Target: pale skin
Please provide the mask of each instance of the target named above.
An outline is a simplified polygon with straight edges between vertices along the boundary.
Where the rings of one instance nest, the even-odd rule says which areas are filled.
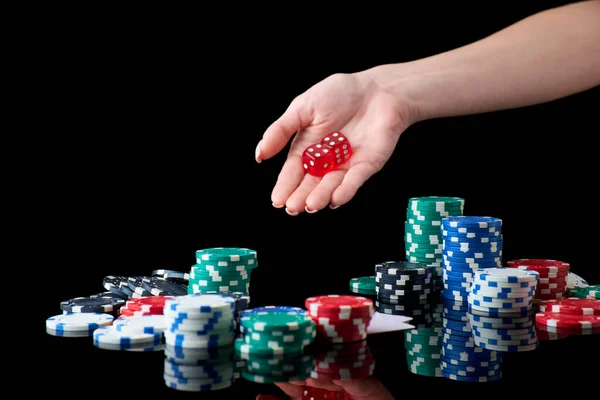
[[[315,212],[327,207],[336,208],[348,203],[367,180],[382,169],[391,156],[402,133],[412,125],[423,120],[496,111],[544,103],[590,89],[600,85],[600,0],[592,0],[555,8],[536,14],[481,40],[454,50],[411,62],[383,65],[351,74],[335,74],[318,83],[294,99],[281,117],[268,127],[256,148],[255,157],[258,163],[277,155],[292,138],[290,150],[271,195],[273,206],[286,209],[288,214],[297,215],[302,212]],[[300,156],[308,145],[318,142],[326,135],[336,131],[343,132],[353,147],[353,157],[340,168],[320,178],[304,173]]]

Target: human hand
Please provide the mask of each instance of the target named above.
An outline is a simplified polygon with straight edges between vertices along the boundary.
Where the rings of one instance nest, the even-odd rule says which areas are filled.
[[[410,105],[377,85],[370,75],[365,72],[353,74],[335,74],[318,83],[293,100],[283,115],[268,127],[256,149],[256,162],[271,158],[281,151],[296,132],[287,159],[279,175],[271,196],[273,204],[277,208],[285,206],[289,215],[296,215],[302,211],[315,212],[326,207],[336,208],[350,201],[367,179],[382,169],[394,150],[401,133],[410,125]],[[322,177],[316,177],[305,173],[300,156],[308,145],[320,142],[323,137],[337,131],[346,136],[352,147],[353,155],[346,163]]]
[[[305,391],[311,388],[316,388],[340,393],[340,397],[327,397],[333,400],[338,399],[367,400],[394,400],[394,398],[378,379],[371,377],[367,379],[347,380],[326,380],[309,378],[304,381],[295,381],[287,383],[275,383],[281,390],[293,400],[302,400],[309,397],[304,396]],[[280,400],[271,396],[258,395],[256,400]]]

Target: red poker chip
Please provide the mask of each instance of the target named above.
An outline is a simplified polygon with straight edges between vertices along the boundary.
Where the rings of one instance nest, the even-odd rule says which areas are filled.
[[[536,286],[536,289],[553,289],[566,288],[567,284],[566,282],[553,282],[551,283],[541,284],[541,283]]]
[[[518,268],[530,270],[540,272],[546,272],[550,273],[555,272],[566,272],[570,269],[570,265],[565,262],[555,260],[543,259],[519,259],[517,260],[512,260],[507,262],[507,267],[512,268]]]
[[[324,295],[322,296],[310,297],[305,300],[305,306],[308,312],[312,316],[326,316],[332,318],[346,319],[351,317],[372,316],[374,312],[374,305],[372,300],[361,296],[339,295]]]
[[[562,339],[571,336],[569,335],[571,334],[567,333],[549,332],[544,330],[538,329],[536,331],[536,338],[540,341],[546,341]]]
[[[578,330],[588,330],[596,328],[600,328],[600,315],[578,315],[559,313],[540,312],[536,314],[536,322],[549,327],[577,329]]]
[[[540,302],[539,306],[541,312],[545,312],[560,313],[578,315],[600,315],[600,301],[592,299],[568,298],[565,298],[553,301],[546,301]]]
[[[577,328],[561,328],[549,326],[538,323],[536,323],[536,332],[545,332],[559,335],[563,336],[576,335],[584,335],[595,334],[600,333],[600,328],[581,329]]]
[[[131,317],[129,316],[134,316],[153,315],[157,315],[150,312],[142,311],[138,311],[130,310],[124,307],[123,306],[120,310],[120,314],[124,316]],[[158,314],[159,315],[163,313]]]

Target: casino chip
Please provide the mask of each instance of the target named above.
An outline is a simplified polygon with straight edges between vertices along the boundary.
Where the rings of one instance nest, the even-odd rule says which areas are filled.
[[[211,291],[224,292],[236,292],[249,293],[250,277],[252,270],[257,267],[257,254],[254,250],[242,248],[210,248],[196,251],[196,264],[192,266],[189,276],[188,294],[203,293]]]
[[[543,301],[539,303],[539,309],[541,312],[558,313],[581,315],[600,315],[600,301],[593,299],[566,298],[562,299]]]
[[[394,262],[390,261],[375,265],[375,280],[377,284],[376,289],[377,294],[376,309],[379,313],[394,315],[402,315],[412,317],[410,323],[418,329],[433,327],[432,304],[440,303],[432,300],[435,298],[433,283],[433,272],[435,267],[425,264],[406,261]]]
[[[533,296],[539,277],[538,272],[528,270],[505,268],[490,268],[475,271],[473,278],[471,289],[468,295],[468,312],[473,315],[489,318],[516,318],[512,320],[513,326],[510,326],[510,320],[504,322],[505,327],[500,327],[502,321],[496,321],[490,325],[476,323],[474,319],[468,321],[472,325],[473,341],[476,346],[492,350],[506,352],[518,352],[535,350],[539,346],[535,329],[529,321],[529,318],[533,319]]]
[[[152,277],[150,278],[142,278],[142,285],[143,289],[150,293],[154,296],[177,296],[184,295],[188,294],[188,287],[184,285],[178,284],[170,281],[164,278],[156,277]]]
[[[437,290],[442,288],[442,249],[441,220],[447,217],[463,215],[464,199],[456,197],[444,197],[430,196],[428,197],[418,197],[409,199],[407,210],[407,219],[405,223],[405,253],[408,261],[419,263],[425,263],[433,267],[433,288]]]
[[[91,336],[95,330],[101,327],[112,325],[114,318],[112,315],[103,313],[89,313],[75,313],[59,315],[54,316],[47,319],[46,322],[47,333],[56,336],[73,337],[77,336],[78,337]]]
[[[578,330],[582,332],[589,330],[600,330],[600,315],[578,315],[561,313],[541,312],[536,314],[535,318],[537,324],[552,328],[557,328]]]
[[[365,276],[363,277],[352,278],[349,283],[349,287],[351,292],[364,296],[368,297],[377,295],[376,290],[376,285],[375,276]]]
[[[147,349],[151,349],[161,345],[163,340],[163,336],[162,332],[146,333],[131,333],[118,330],[116,326],[107,326],[96,329],[93,333],[94,345],[100,349],[113,350],[124,350]]]
[[[569,292],[572,297],[579,298],[584,298],[600,300],[600,285],[591,285],[586,287],[580,288],[575,288],[570,290]]]
[[[466,306],[467,299],[473,279],[473,273],[481,269],[501,267],[502,263],[502,249],[503,245],[501,231],[502,222],[499,218],[471,216],[451,216],[443,219],[441,223],[443,274],[443,286],[442,297],[446,300],[459,302]]]
[[[340,343],[360,341],[366,339],[367,335],[367,328],[374,312],[374,308],[373,301],[362,296],[326,295],[321,296],[310,297],[305,300],[305,306],[310,317],[316,323],[316,327],[318,339],[325,342]]]
[[[79,297],[60,302],[60,309],[69,313],[109,313],[118,311],[121,306],[125,303],[124,299],[112,297]]]
[[[512,260],[507,262],[507,267],[537,272],[539,277],[537,287],[534,296],[534,301],[552,300],[566,297],[567,283],[570,265],[565,262],[555,260],[539,259],[521,259],[517,260]]]
[[[128,285],[128,278],[123,276],[106,276],[103,280],[103,284],[104,288],[122,299],[126,299],[130,297],[126,292],[122,290],[122,287]]]

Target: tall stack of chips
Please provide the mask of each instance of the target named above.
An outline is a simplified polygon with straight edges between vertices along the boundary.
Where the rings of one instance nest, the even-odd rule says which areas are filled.
[[[447,217],[463,215],[465,200],[458,197],[446,197],[430,196],[426,197],[417,197],[408,199],[407,220],[405,224],[405,251],[408,262],[425,263],[434,267],[433,274],[434,289],[440,290],[442,282],[442,247],[441,220]]]
[[[175,297],[166,301],[164,308],[166,355],[164,374],[165,384],[171,388],[184,391],[206,391],[223,389],[232,385],[234,380],[234,368],[232,356],[231,346],[235,338],[234,323],[235,297],[222,294],[195,294]],[[191,360],[200,362],[200,365],[190,366]]]

